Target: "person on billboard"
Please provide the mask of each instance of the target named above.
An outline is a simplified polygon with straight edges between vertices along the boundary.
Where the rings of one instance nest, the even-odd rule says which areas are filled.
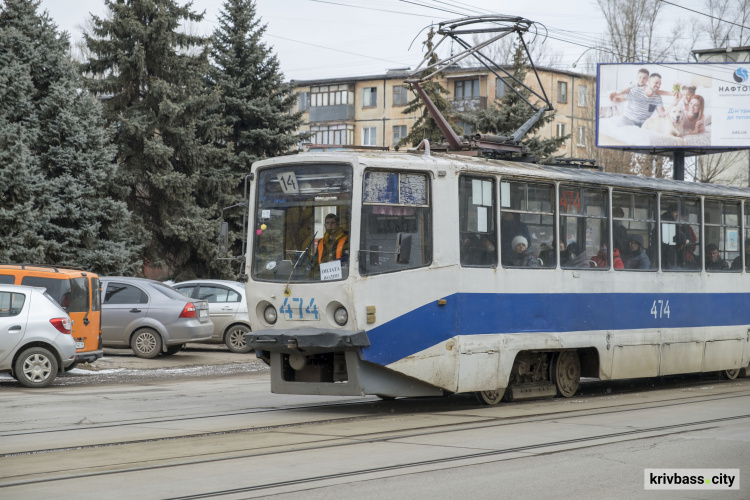
[[[696,91],[696,87],[692,86],[682,85],[679,91],[675,93],[676,102],[681,103],[684,108],[685,113],[689,111],[689,104],[691,100],[695,95]]]
[[[705,120],[704,113],[705,101],[703,97],[696,94],[690,100],[683,124],[684,135],[697,134],[705,132]]]
[[[631,82],[629,86],[618,92],[611,92],[609,96],[611,101],[616,102],[622,102],[625,100],[625,96],[634,88],[645,88],[650,76],[649,70],[645,68],[640,68],[637,74],[636,82]],[[658,94],[663,96],[666,95],[677,95],[663,90],[658,90]],[[687,103],[685,103],[685,107],[687,108]]]
[[[666,116],[666,111],[661,96],[659,92],[661,84],[661,75],[657,73],[651,73],[645,86],[632,88],[630,90],[624,98],[628,103],[627,107],[624,114],[620,120],[620,125],[624,126],[629,125],[634,125],[641,127],[646,120],[656,111],[660,117]],[[622,100],[623,96],[617,95],[614,100],[618,102]]]

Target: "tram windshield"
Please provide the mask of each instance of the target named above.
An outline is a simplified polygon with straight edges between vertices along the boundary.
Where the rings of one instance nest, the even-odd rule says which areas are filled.
[[[258,193],[256,205],[252,267],[253,278],[263,280],[285,282],[311,282],[346,279],[349,271],[349,230],[351,226],[352,167],[343,165],[326,165],[316,164],[287,166],[263,169],[258,172]]]

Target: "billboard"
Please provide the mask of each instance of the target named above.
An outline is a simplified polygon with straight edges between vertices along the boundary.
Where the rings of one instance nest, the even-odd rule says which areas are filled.
[[[629,149],[681,149],[715,149],[750,148],[750,63],[731,63],[669,63],[599,64],[597,71],[597,97],[596,146]]]

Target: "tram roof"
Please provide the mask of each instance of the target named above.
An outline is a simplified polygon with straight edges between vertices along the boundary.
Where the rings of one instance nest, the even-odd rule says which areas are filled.
[[[445,153],[435,153],[431,155],[397,152],[350,151],[335,151],[333,152],[309,152],[263,161],[264,166],[268,162],[276,163],[291,160],[296,163],[314,158],[316,161],[346,161],[350,158],[365,166],[389,167],[434,170],[442,169],[459,171],[466,170],[519,177],[542,177],[551,180],[598,184],[631,189],[643,189],[709,196],[750,198],[750,189],[730,186],[637,176],[566,167],[472,157]]]

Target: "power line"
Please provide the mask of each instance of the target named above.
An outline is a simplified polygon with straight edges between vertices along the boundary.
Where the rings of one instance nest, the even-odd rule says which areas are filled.
[[[661,2],[686,10],[723,22],[746,29],[750,29],[749,27],[729,21],[695,10],[679,5],[673,3],[665,0],[660,0]]]
[[[414,13],[402,12],[383,9],[379,9],[370,7],[366,7],[353,5],[322,0],[308,0],[313,2],[343,6],[352,8],[356,8],[365,10],[369,10],[382,12],[399,14],[412,16],[423,17],[423,15]]]
[[[288,38],[276,35],[265,34],[267,36],[277,38],[289,41],[311,46],[329,50],[334,51],[365,58],[397,64],[402,64],[404,63],[391,60],[374,57],[356,53],[333,48],[293,39]]]

